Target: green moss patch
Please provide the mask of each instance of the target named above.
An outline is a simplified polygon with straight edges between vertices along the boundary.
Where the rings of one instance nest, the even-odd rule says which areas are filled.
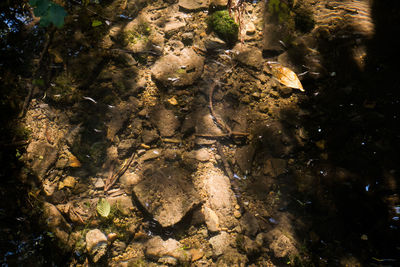
[[[231,44],[235,43],[238,39],[239,26],[229,14],[230,13],[226,10],[220,10],[222,11],[217,11],[211,14],[207,21],[209,27],[215,32],[216,32],[218,36],[229,44]]]

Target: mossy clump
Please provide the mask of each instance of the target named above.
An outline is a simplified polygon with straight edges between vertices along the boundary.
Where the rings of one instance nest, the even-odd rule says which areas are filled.
[[[312,11],[311,10],[304,7],[300,7],[295,9],[296,14],[294,19],[296,28],[297,29],[305,33],[310,31],[314,28],[315,24]]]
[[[81,98],[81,94],[77,88],[75,87],[71,77],[65,74],[61,74],[60,76],[56,77],[52,84],[53,85],[48,88],[47,96],[55,103],[65,105],[71,105],[73,104]]]
[[[290,18],[290,9],[288,5],[286,3],[279,0],[271,0],[269,1],[268,2],[268,10],[274,15],[278,18],[279,23],[283,23],[288,21]]]
[[[123,42],[126,44],[135,44],[139,42],[139,41],[143,41],[147,42],[149,37],[150,36],[152,31],[150,26],[149,23],[145,22],[140,22],[134,29],[126,32],[124,34]]]
[[[208,25],[212,30],[216,32],[218,36],[229,44],[231,44],[235,43],[238,39],[239,26],[229,14],[230,13],[226,10],[220,10],[222,11],[217,11],[211,14],[207,21]]]

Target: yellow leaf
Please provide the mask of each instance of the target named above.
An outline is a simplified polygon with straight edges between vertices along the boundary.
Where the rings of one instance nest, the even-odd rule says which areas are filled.
[[[81,167],[81,163],[80,162],[75,156],[71,154],[69,157],[69,166],[74,168]]]
[[[287,68],[276,62],[268,62],[268,66],[270,67],[271,71],[271,73],[274,77],[276,79],[281,83],[286,86],[296,89],[300,89],[299,90],[304,92],[305,91],[300,81],[297,76],[291,69]]]

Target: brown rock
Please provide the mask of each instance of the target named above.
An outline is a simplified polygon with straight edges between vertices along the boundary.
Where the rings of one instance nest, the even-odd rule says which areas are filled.
[[[149,258],[154,260],[158,260],[161,258],[172,257],[176,259],[180,262],[185,262],[190,261],[190,254],[186,252],[179,247],[181,247],[180,243],[176,240],[171,238],[165,241],[159,236],[155,236],[149,240],[145,244],[145,255]]]
[[[27,154],[28,164],[32,170],[38,177],[39,179],[43,179],[48,169],[55,163],[57,159],[58,151],[57,147],[49,144],[49,143],[42,141],[36,141],[30,143],[27,148]]]
[[[103,233],[98,229],[94,229],[89,231],[86,235],[86,247],[89,254],[92,258],[93,262],[97,262],[100,258],[106,254],[107,248],[107,238],[104,233]]]
[[[199,249],[192,248],[194,249],[190,249],[189,252],[191,255],[191,260],[192,262],[196,261],[200,259],[204,256],[204,254],[203,250]]]
[[[145,171],[144,172],[142,180],[134,187],[133,192],[136,198],[147,211],[149,213],[164,227],[172,226],[178,222],[195,206],[201,202],[189,178],[189,173],[180,168],[174,167],[168,167],[166,168],[153,170],[150,168]]]
[[[43,219],[48,228],[50,232],[52,232],[60,243],[68,248],[72,248],[70,243],[68,243],[69,238],[71,229],[73,229],[71,227],[64,218],[60,212],[53,204],[46,202],[43,205]]]
[[[223,231],[218,235],[214,236],[215,237],[210,238],[209,242],[211,245],[213,249],[213,252],[215,256],[219,256],[221,255],[230,248],[233,243],[233,239],[227,232]]]
[[[208,8],[209,4],[209,0],[179,0],[179,7],[184,11],[196,11],[205,10]]]
[[[205,174],[204,181],[204,188],[207,195],[207,201],[209,205],[210,209],[212,209],[218,217],[219,221],[219,226],[229,228],[233,227],[237,221],[233,216],[235,210],[236,200],[234,195],[231,189],[230,179],[219,171],[211,167],[209,171]]]
[[[175,134],[175,132],[179,126],[180,124],[179,120],[178,119],[175,115],[173,111],[167,109],[163,106],[153,109],[153,110],[150,115],[150,121],[157,127],[159,131],[161,136],[165,137],[169,137]]]
[[[257,69],[261,69],[263,65],[264,61],[262,54],[262,53],[259,49],[245,45],[241,44],[237,44],[233,49],[236,53],[235,60],[249,67],[251,67]]]
[[[154,65],[151,70],[152,76],[155,80],[161,83],[165,86],[184,86],[193,84],[201,75],[203,71],[204,58],[195,53],[192,48],[185,48],[179,52],[179,56],[171,54],[161,57]]]
[[[254,155],[255,151],[255,147],[251,144],[238,148],[235,153],[235,159],[240,169],[243,173],[247,174],[251,172]]]

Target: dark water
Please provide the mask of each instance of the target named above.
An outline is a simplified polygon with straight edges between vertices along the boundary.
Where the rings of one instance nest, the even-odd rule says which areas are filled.
[[[311,89],[308,97],[301,103],[301,107],[310,113],[302,121],[313,141],[326,140],[328,160],[321,160],[315,148],[306,147],[303,158],[308,165],[302,167],[316,177],[308,191],[293,194],[305,205],[289,207],[298,215],[310,221],[314,239],[309,234],[299,233],[312,256],[311,262],[315,265],[340,265],[343,258],[355,256],[366,265],[377,266],[398,266],[400,262],[400,198],[399,194],[400,172],[400,83],[398,79],[398,61],[395,60],[400,44],[396,37],[400,35],[400,5],[395,1],[373,1],[372,10],[376,32],[372,40],[368,41],[366,69],[360,71],[353,60],[350,52],[340,48],[338,58],[332,51],[343,45],[340,40],[319,40],[319,45],[324,57],[322,63],[326,66],[335,66],[337,75],[320,80],[306,79],[303,86]],[[15,121],[26,93],[22,80],[30,77],[33,59],[37,56],[43,43],[43,29],[33,28],[27,31],[25,25],[30,22],[28,10],[18,1],[12,6],[7,2],[1,2],[0,15],[1,57],[0,74],[2,79],[1,92],[1,148],[0,161],[4,163],[0,175],[0,227],[0,262],[5,266],[26,266],[34,262],[42,266],[62,265],[63,254],[54,244],[53,236],[40,227],[39,212],[34,210],[35,200],[30,194],[39,186],[35,178],[24,174],[24,167],[18,160],[18,153],[24,152],[24,146],[17,143],[25,138]],[[373,103],[374,108],[365,107],[369,103]],[[27,178],[21,183],[21,177]]]

